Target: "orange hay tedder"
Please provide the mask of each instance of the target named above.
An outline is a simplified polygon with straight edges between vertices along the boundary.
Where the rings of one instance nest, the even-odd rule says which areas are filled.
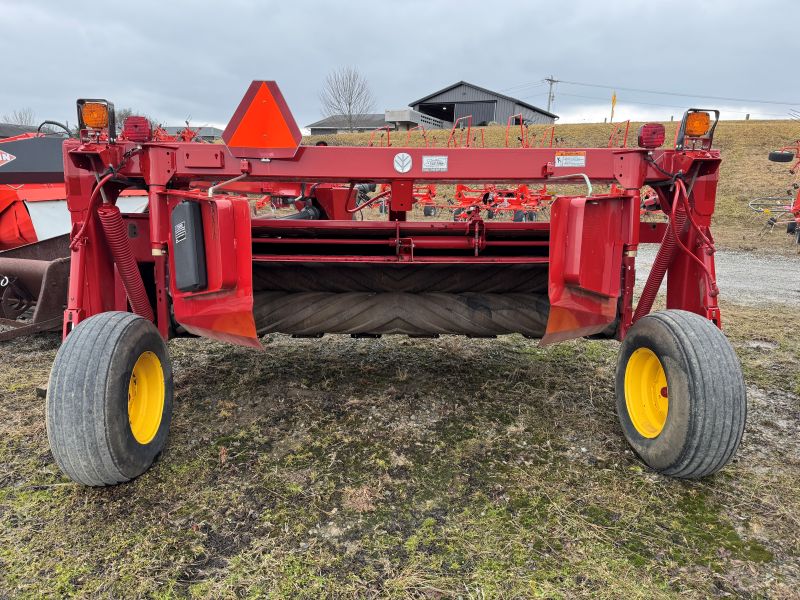
[[[275,82],[257,81],[251,85],[217,145],[154,139],[147,119],[129,116],[118,133],[111,104],[103,100],[78,100],[80,138],[64,141],[66,194],[70,212],[70,282],[63,322],[64,341],[53,365],[47,393],[47,429],[52,452],[61,469],[73,480],[98,487],[127,481],[145,472],[166,444],[173,402],[173,377],[166,342],[171,337],[196,335],[263,350],[259,336],[272,332],[315,338],[327,334],[491,337],[515,332],[548,344],[586,336],[621,340],[616,379],[616,406],[625,437],[647,465],[668,476],[696,478],[717,472],[732,458],[740,442],[745,423],[745,389],[737,357],[722,332],[711,231],[720,158],[711,145],[718,112],[690,108],[683,117],[674,147],[664,147],[664,126],[653,122],[640,128],[637,148],[556,148],[523,144],[514,148],[438,147],[342,147],[301,145],[301,134]],[[485,210],[471,210],[459,220],[407,220],[414,205],[426,195],[424,185],[494,186],[494,190],[547,187],[550,220],[484,219]],[[247,191],[297,185],[293,211],[283,216],[253,216]],[[633,302],[637,249],[641,243],[660,246],[638,303]],[[639,200],[642,187],[650,186],[669,222],[641,222]],[[148,209],[139,215],[120,210],[119,197],[124,190],[146,190]],[[357,220],[358,213],[379,200],[388,208],[383,220]],[[555,195],[551,183],[586,184],[584,195]],[[666,276],[666,311],[650,312]],[[594,193],[597,183],[611,186],[611,193]]]

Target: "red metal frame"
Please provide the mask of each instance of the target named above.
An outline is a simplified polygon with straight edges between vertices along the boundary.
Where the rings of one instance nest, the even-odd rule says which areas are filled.
[[[627,146],[628,135],[630,126],[630,119],[621,123],[615,124],[609,139],[608,148],[617,147],[623,148]]]
[[[200,335],[253,346],[259,345],[253,322],[253,265],[258,263],[491,264],[539,265],[548,269],[550,314],[544,343],[595,334],[622,338],[634,320],[650,310],[633,312],[632,301],[637,244],[677,238],[669,250],[663,243],[658,254],[667,278],[667,307],[691,310],[720,324],[710,223],[713,212],[720,160],[718,151],[626,148],[426,148],[301,146],[277,149],[178,142],[118,143],[65,141],[67,196],[73,220],[72,269],[64,333],[90,315],[120,307],[118,273],[98,225],[91,196],[97,184],[96,173],[114,172],[103,188],[107,202],[113,202],[126,184],[148,187],[149,215],[124,217],[139,230],[130,243],[153,297],[156,324],[164,337],[175,334],[174,324]],[[407,222],[421,184],[474,183],[525,185],[584,181],[584,175],[594,183],[616,184],[614,194],[554,197],[550,222],[484,222],[479,212],[464,222]],[[316,182],[308,196],[323,209],[326,219],[314,221],[252,218],[246,199],[189,189],[193,181],[227,181],[244,176],[248,185],[281,182]],[[174,288],[169,216],[174,205],[183,199],[202,204],[210,287],[202,292],[180,293]],[[384,221],[353,221],[354,183],[388,183],[389,218]],[[645,184],[655,189],[664,212],[672,217],[671,230],[664,224],[640,223],[639,191]],[[237,131],[234,118],[226,130],[228,138],[258,138],[251,130],[246,136]],[[646,285],[647,294],[657,290],[662,280],[652,275]],[[274,84],[259,86],[255,82],[248,94],[253,101],[252,89],[278,90]],[[246,99],[237,111],[240,123],[247,112]],[[440,168],[426,171],[433,152]],[[257,125],[267,131],[276,124],[267,122]]]
[[[392,126],[386,125],[373,129],[371,132],[370,139],[368,144],[369,148],[374,146],[374,142],[375,134],[380,131],[386,131],[386,147],[391,147],[391,134]],[[384,147],[383,144],[383,133],[381,133],[380,140],[380,147]]]
[[[471,137],[470,139],[472,124],[472,115],[467,115],[457,118],[451,129],[451,131],[446,144],[448,148],[455,147],[455,148],[462,147],[469,147],[470,145]],[[462,121],[466,121],[466,144],[464,144],[464,128],[458,126]],[[460,132],[457,140],[455,136],[457,129]]]
[[[517,124],[511,121],[517,121],[520,128],[520,134],[518,138],[521,147],[525,148],[530,147],[527,130],[524,124],[523,114],[519,113],[518,114],[512,115],[507,119],[505,134],[505,147],[510,147],[509,142],[509,135],[512,126]]]
[[[410,145],[411,132],[416,130],[420,131],[426,148],[430,147],[425,127],[421,124],[415,126],[408,129],[406,137],[406,145]],[[435,140],[432,141],[435,142]]]

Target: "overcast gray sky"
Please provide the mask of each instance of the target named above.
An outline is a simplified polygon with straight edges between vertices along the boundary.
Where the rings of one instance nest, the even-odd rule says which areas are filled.
[[[461,79],[546,107],[546,88],[540,81],[549,74],[566,81],[699,95],[695,98],[618,90],[617,118],[667,119],[688,106],[721,107],[725,118],[743,118],[748,111],[756,118],[786,118],[791,108],[800,111],[800,83],[796,61],[800,6],[799,0],[576,0],[513,2],[500,0],[310,1],[137,1],[115,2],[0,0],[0,58],[0,115],[28,106],[41,118],[75,121],[74,100],[79,97],[101,97],[150,115],[165,124],[179,124],[190,114],[193,125],[226,124],[251,79],[276,79],[301,127],[321,117],[318,93],[329,70],[346,65],[356,66],[369,81],[376,99],[376,112],[401,106]],[[553,111],[565,122],[602,120],[609,110],[611,89],[558,83]],[[790,103],[785,105],[750,102],[754,99]],[[709,95],[742,100],[703,99]]]

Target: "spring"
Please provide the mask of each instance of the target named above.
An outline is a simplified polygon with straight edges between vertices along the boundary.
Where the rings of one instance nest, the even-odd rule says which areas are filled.
[[[648,314],[652,308],[655,299],[664,277],[675,253],[676,241],[674,231],[682,232],[687,218],[685,211],[679,210],[675,214],[675,228],[668,226],[648,277],[633,317],[634,324],[640,318]]]
[[[133,312],[154,322],[154,314],[145,289],[141,274],[134,256],[128,239],[127,230],[118,207],[108,204],[104,204],[98,208],[97,213],[107,240]]]

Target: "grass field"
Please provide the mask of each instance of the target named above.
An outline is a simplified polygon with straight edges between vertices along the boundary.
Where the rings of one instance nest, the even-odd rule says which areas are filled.
[[[175,413],[168,450],[150,472],[128,485],[96,490],[68,483],[52,462],[44,428],[44,402],[34,390],[45,386],[59,338],[38,337],[0,345],[0,576],[0,597],[298,597],[554,597],[657,598],[711,596],[794,597],[800,583],[800,438],[798,315],[772,320],[759,310],[724,306],[728,331],[742,360],[749,391],[749,425],[737,459],[720,474],[699,482],[674,481],[648,472],[627,449],[613,407],[614,342],[581,341],[545,348],[515,335],[494,340],[388,338],[362,341],[336,336],[311,341],[269,336],[265,354],[196,339],[170,342],[176,375]]]

